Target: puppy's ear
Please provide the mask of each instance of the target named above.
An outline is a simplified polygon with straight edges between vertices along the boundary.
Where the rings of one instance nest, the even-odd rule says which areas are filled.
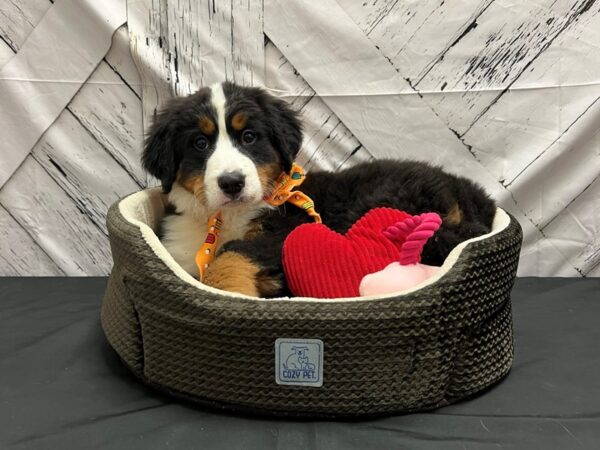
[[[149,131],[148,137],[146,138],[142,158],[142,164],[145,170],[162,182],[163,193],[169,193],[176,178],[178,161],[176,155],[175,143],[173,141],[174,137],[170,121],[168,115],[159,113],[156,117]]]
[[[302,125],[299,119],[297,112],[293,111],[287,103],[264,92],[263,99],[263,103],[269,126],[269,136],[271,143],[280,154],[283,167],[286,173],[290,171],[294,160],[301,147],[303,138],[302,131]]]

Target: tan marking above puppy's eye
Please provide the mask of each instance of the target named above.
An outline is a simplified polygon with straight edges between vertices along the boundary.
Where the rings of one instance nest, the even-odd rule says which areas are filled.
[[[205,115],[200,117],[198,123],[199,128],[202,133],[206,135],[213,135],[216,129],[216,126],[213,120],[209,117]]]
[[[241,112],[234,114],[231,120],[231,127],[237,131],[240,131],[245,128],[246,124],[247,124],[248,118],[246,114],[242,112]]]

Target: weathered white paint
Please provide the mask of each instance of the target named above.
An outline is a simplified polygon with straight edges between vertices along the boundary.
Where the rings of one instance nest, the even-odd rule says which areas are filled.
[[[337,170],[364,161],[374,158],[360,143],[324,102],[302,78],[285,57],[270,41],[265,48],[265,86],[272,94],[280,97],[291,103],[294,108],[300,111],[304,128],[304,137],[303,146],[296,161],[308,171],[312,169]]]
[[[64,190],[59,187],[34,158],[29,155],[19,169],[0,191],[0,201],[4,208],[35,238],[37,243],[59,268],[68,275],[102,275],[107,274],[111,266],[110,250],[106,234],[92,222],[83,210],[79,210],[77,206]]]
[[[166,40],[169,35],[167,16],[167,8],[166,1],[139,0],[127,2],[128,27],[130,36],[131,53],[140,76],[143,104],[142,117],[144,130],[149,127],[157,110],[161,108],[172,96],[170,85],[171,76],[170,69],[170,55],[166,50],[167,44]]]
[[[15,52],[19,50],[33,29],[39,22],[53,4],[48,0],[11,0],[3,2],[0,8],[0,38]]]
[[[80,211],[85,213],[98,228],[105,230],[105,221],[106,213],[111,204],[124,196],[141,188],[110,154],[103,147],[88,130],[81,126],[74,115],[65,109],[54,124],[42,137],[32,151],[33,157],[65,192]]]
[[[438,59],[424,75],[413,84],[423,93],[425,99],[448,126],[462,135],[484,114],[493,103],[529,66],[532,61],[567,27],[577,20],[590,4],[589,0],[541,0],[533,2],[516,2],[509,0],[495,0],[476,20],[477,26],[473,27]]]
[[[77,119],[113,157],[136,181],[140,187],[144,187],[146,180],[146,175],[141,166],[140,158],[143,139],[141,102],[134,91],[130,89],[106,62],[100,62],[97,68],[71,101],[67,108]]]
[[[500,180],[506,185],[510,185],[523,170],[545,151],[551,147],[557,139],[577,121],[588,121],[591,116],[590,106],[600,97],[600,75],[597,69],[600,65],[600,3],[583,15],[557,38],[552,43],[513,84],[510,90],[494,103],[485,115],[480,118],[463,137],[464,141],[471,146],[478,159]],[[582,189],[586,184],[571,180]],[[558,180],[554,181],[559,187],[562,183]]]
[[[143,177],[139,163],[139,154],[142,139],[141,122],[141,101],[135,94],[135,86],[139,87],[139,76],[129,52],[129,43],[126,28],[121,28],[113,37],[113,44],[105,59],[111,66],[105,62],[101,63],[72,101],[69,109],[65,109],[32,150],[35,159],[64,191],[77,208],[72,210],[76,220],[80,220],[83,214],[102,231],[105,227],[105,216],[108,206],[117,199],[141,187],[130,176],[128,172],[140,181]],[[3,221],[7,228],[0,236],[0,275],[54,275],[64,273],[47,255],[38,244],[43,237],[38,233],[39,227],[32,225],[31,210],[28,216],[10,216],[7,210],[3,209],[8,218]],[[29,28],[21,29],[22,33],[11,37],[11,41],[18,50],[23,40],[42,17],[29,14],[24,22]],[[83,246],[78,251],[85,255],[88,251],[87,245],[59,233],[55,238],[58,242],[64,238],[66,248],[74,242]],[[36,183],[25,188],[25,193],[46,189],[44,184]],[[0,50],[12,54],[12,49],[0,41]],[[76,264],[80,258],[76,251],[71,256]],[[28,12],[32,10],[20,5],[21,11]],[[85,274],[81,270],[69,273]]]
[[[0,69],[0,96],[3,100],[0,106],[0,120],[5,128],[0,149],[3,155],[3,163],[0,167],[0,187],[4,184],[19,166],[44,131],[49,127],[93,70],[110,46],[110,38],[114,30],[123,23],[125,18],[123,6],[118,0],[104,1],[101,5],[91,0],[79,1],[65,0],[51,7],[17,54]],[[61,63],[50,67],[39,62],[53,60]],[[72,39],[72,33],[76,33],[79,39]],[[99,18],[105,26],[98,27]]]
[[[380,55],[349,17],[340,17],[340,7],[332,0],[325,0],[309,9],[276,0],[266,0],[265,32],[278,48],[286,48],[286,56],[322,99],[338,116],[373,156],[380,157],[402,157],[422,160],[444,165],[447,169],[459,173],[479,173],[481,183],[493,191],[499,191],[498,183],[490,177],[472,157],[468,151],[440,121],[425,103],[416,95],[401,95],[412,90],[384,57]],[[344,47],[338,44],[345,38]],[[335,19],[335,28],[330,22]]]
[[[230,2],[176,2],[143,0],[127,3],[132,51],[142,77],[144,103],[151,109],[144,112],[145,128],[158,108],[173,95],[184,95],[194,92],[199,88],[227,79],[248,85],[262,84],[264,77],[264,39],[262,29],[263,6],[261,1],[234,0]]]
[[[600,118],[600,98],[589,111],[589,120],[577,122],[525,170],[508,188],[518,203],[530,219],[541,228],[556,216],[589,185],[600,176],[600,129],[598,125]]]
[[[586,273],[586,277],[600,277],[600,264],[597,264],[593,269]]]
[[[417,82],[430,67],[438,61],[454,43],[458,41],[462,35],[472,28],[472,24],[489,6],[495,0],[464,0],[458,1],[436,0],[402,1],[376,0],[361,2],[350,0],[337,0],[344,10],[404,77],[411,82]]]
[[[0,68],[14,56],[14,52],[12,51],[10,47],[2,42],[0,42]]]
[[[263,80],[264,42],[262,23],[262,1],[232,0],[227,2],[167,2],[168,33],[165,40],[170,56],[171,86],[174,93],[178,95],[194,92],[201,86],[207,86],[226,79],[247,85],[261,84]]]
[[[33,274],[39,276],[53,276],[64,275],[64,273],[40,247],[36,243],[34,239],[21,227],[4,207],[0,206],[0,276],[29,276]]]
[[[585,190],[562,210],[560,214],[547,224],[543,231],[547,237],[559,251],[566,256],[574,267],[587,276],[599,276],[598,269],[600,263],[600,179],[596,178]]]
[[[103,60],[112,68],[116,75],[122,79],[135,93],[137,97],[141,100],[142,89],[140,76],[136,66],[131,55],[129,35],[127,23],[118,29],[113,35],[111,47]]]

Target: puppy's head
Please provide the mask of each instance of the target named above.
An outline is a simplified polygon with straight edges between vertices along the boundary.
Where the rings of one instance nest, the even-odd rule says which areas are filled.
[[[201,89],[193,95],[174,99],[157,115],[145,144],[142,160],[145,169],[160,180],[165,193],[170,192],[174,183],[178,183],[212,211],[229,205],[252,204],[259,202],[272,191],[274,182],[283,171],[288,172],[302,144],[301,125],[295,112],[284,102],[268,94],[260,88],[242,87],[228,82]]]

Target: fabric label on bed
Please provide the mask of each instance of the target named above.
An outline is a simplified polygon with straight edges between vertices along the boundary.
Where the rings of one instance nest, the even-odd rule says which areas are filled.
[[[278,338],[275,342],[275,379],[277,384],[319,387],[323,386],[323,352],[324,346],[322,341],[318,339],[306,339]]]

